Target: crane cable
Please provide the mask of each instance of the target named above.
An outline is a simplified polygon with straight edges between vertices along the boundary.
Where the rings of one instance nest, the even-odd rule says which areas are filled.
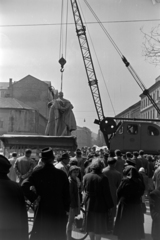
[[[111,101],[111,97],[105,81],[104,75],[103,74],[102,69],[100,65],[96,51],[94,46],[90,33],[88,28],[88,32],[89,36],[93,49],[94,52],[97,60],[100,71],[105,85],[108,95],[110,101],[114,114],[115,115],[116,115],[112,100]],[[85,17],[83,13],[82,8],[80,2],[79,3],[79,4],[83,17],[86,23]]]
[[[129,72],[130,72],[134,79],[137,83],[143,92],[144,95],[147,96],[150,101],[156,110],[157,110],[158,114],[160,114],[160,109],[156,103],[155,102],[151,95],[150,95],[148,90],[147,90],[145,86],[141,80],[138,75],[133,68],[124,55],[123,55],[118,47],[106,29],[96,14],[91,7],[87,1],[88,0],[84,0],[84,1],[89,9],[92,13],[103,30],[114,47],[116,51],[117,51],[123,62],[127,68]]]
[[[146,90],[146,88],[144,84],[142,82],[137,74],[134,70],[133,68],[122,53],[110,35],[98,17],[87,1],[88,0],[84,0],[84,1],[91,12],[99,24],[102,29],[105,33],[115,49],[128,69],[131,74],[137,83],[140,87],[142,91]]]
[[[63,35],[64,31],[63,26],[64,26],[63,22],[64,14],[64,0],[62,0],[61,13],[61,22],[60,26],[61,24],[60,31],[60,41],[59,58],[59,62],[61,66],[60,73],[61,71],[61,92],[63,88],[63,79],[64,65],[66,64],[66,60],[65,60],[67,53],[67,35],[68,31],[67,33],[68,27],[67,29],[68,23],[67,25],[68,21],[68,0],[67,0],[67,4],[66,19],[65,26],[66,24],[65,35],[65,40]],[[64,57],[62,56],[64,55]],[[64,54],[63,53],[64,51]]]

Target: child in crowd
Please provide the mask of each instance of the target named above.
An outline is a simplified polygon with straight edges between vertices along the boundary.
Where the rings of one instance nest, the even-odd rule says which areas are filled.
[[[78,178],[77,180],[80,170],[80,168],[79,167],[75,165],[71,165],[69,169],[69,175],[70,193],[70,207],[68,219],[66,230],[67,236],[67,240],[71,240],[72,239],[71,235],[72,231],[72,224],[73,226],[75,216],[77,216],[80,212],[80,200],[79,195]]]

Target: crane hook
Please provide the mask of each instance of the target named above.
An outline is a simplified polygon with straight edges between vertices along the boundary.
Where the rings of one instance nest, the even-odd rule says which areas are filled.
[[[62,58],[59,59],[59,64],[60,62],[61,67],[60,71],[63,72],[64,70],[64,66],[66,63],[66,61],[63,57],[63,54],[62,57]]]

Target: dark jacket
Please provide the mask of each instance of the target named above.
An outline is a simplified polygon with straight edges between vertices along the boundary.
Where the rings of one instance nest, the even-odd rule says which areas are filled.
[[[107,177],[102,174],[97,174],[93,172],[90,173],[86,174],[83,179],[83,188],[85,192],[85,196],[84,201],[85,202],[87,211],[97,212],[101,213],[102,212],[108,212],[106,211],[114,206],[113,201],[111,195],[109,184]]]
[[[118,236],[119,239],[128,240],[128,239],[132,240],[145,238],[144,237],[144,225],[143,227],[144,218],[142,210],[142,205],[141,198],[144,193],[145,186],[137,171],[134,167],[128,166],[128,168],[133,168],[134,171],[136,175],[134,179],[124,177],[117,191],[118,201],[118,207],[116,219],[115,223],[114,234]]]
[[[69,177],[70,189],[70,207],[73,208],[78,208],[79,204],[78,195],[79,193],[77,180],[73,179],[74,178]]]
[[[28,223],[27,214],[24,196],[21,188],[18,183],[12,181],[6,176],[0,173],[0,239],[5,240],[27,240],[28,238]]]
[[[38,196],[40,196],[40,201],[38,210],[33,229],[31,236],[31,240],[33,239],[44,240],[58,240],[65,239],[65,229],[67,221],[67,217],[66,212],[68,212],[70,203],[69,188],[69,182],[67,177],[65,173],[61,170],[57,169],[51,164],[46,164],[43,168],[38,170],[34,171],[30,177],[22,183],[22,187],[25,195],[32,203],[36,198]],[[30,190],[30,186],[34,186],[36,190],[36,194]]]
[[[160,234],[160,188],[156,190],[153,190],[150,194],[150,209],[152,220],[152,234],[153,240],[159,240]]]

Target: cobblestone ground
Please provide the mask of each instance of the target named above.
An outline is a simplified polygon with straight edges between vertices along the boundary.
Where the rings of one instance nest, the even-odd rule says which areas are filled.
[[[152,222],[150,214],[148,201],[146,202],[147,210],[147,211],[145,215],[144,214],[145,218],[144,226],[145,228],[145,240],[152,240],[151,233],[151,224]],[[118,240],[116,236],[110,235],[106,235],[108,236],[104,236],[103,235],[102,240]],[[81,235],[81,234],[77,232],[73,232],[73,237],[79,238]],[[33,223],[31,222],[29,222],[29,231],[31,231]],[[31,210],[29,213],[29,217],[32,217],[33,216],[33,212]],[[87,235],[86,240],[90,240],[89,235],[88,237]]]

